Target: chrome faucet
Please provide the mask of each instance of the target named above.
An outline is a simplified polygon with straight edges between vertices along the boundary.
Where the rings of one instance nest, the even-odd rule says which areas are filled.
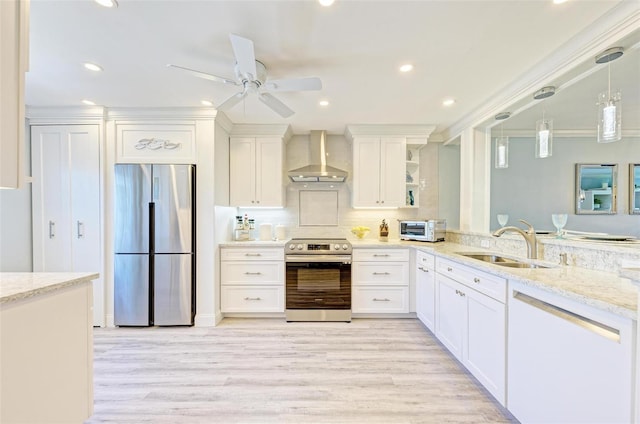
[[[503,227],[495,231],[492,235],[495,237],[499,237],[506,232],[516,232],[523,236],[527,244],[527,257],[530,259],[537,259],[537,240],[535,231],[532,225],[524,220],[520,219],[519,221],[526,225],[529,228],[525,231],[520,228],[513,226],[509,226]]]

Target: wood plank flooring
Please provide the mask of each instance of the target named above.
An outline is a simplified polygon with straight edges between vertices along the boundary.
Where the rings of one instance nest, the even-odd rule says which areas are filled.
[[[350,323],[287,323],[282,319],[227,319],[215,328],[128,328],[94,329],[95,355],[94,359],[95,401],[94,415],[87,423],[366,423],[518,423],[462,367],[416,319],[357,319]]]

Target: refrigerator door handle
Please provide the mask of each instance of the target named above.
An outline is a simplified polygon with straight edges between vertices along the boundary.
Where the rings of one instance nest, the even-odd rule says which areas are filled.
[[[153,187],[152,202],[154,202],[159,198],[160,186],[160,177],[154,176],[153,179]]]

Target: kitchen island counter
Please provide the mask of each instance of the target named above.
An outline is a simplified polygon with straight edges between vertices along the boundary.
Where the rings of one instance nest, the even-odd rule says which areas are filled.
[[[71,286],[84,283],[98,278],[98,273],[77,273],[55,272],[24,272],[18,273],[2,272],[0,275],[0,304],[27,298],[62,289]]]

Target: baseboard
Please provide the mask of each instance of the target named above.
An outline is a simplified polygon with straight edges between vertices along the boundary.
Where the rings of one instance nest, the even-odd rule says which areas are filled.
[[[195,321],[194,325],[197,327],[213,327],[217,324],[216,317],[214,314],[196,314]]]

